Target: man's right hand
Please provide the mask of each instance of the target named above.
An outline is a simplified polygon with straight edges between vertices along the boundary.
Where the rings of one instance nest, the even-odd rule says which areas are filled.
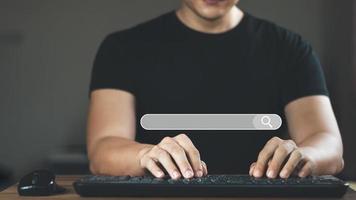
[[[183,176],[184,178],[201,177],[207,175],[207,167],[205,163],[200,159],[200,153],[189,138],[185,134],[181,134],[174,137],[165,137],[159,144],[149,147],[144,148],[140,153],[140,163],[141,167],[148,170],[152,174],[156,177],[160,178],[164,176],[166,171],[173,179],[177,179]]]

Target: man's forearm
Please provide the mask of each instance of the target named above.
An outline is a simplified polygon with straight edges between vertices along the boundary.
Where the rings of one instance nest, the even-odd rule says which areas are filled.
[[[314,134],[310,137],[306,138],[305,140],[298,144],[297,144],[304,155],[308,157],[305,159],[311,159],[314,164],[315,162],[315,167],[313,171],[314,174],[335,174],[340,172],[343,168],[344,163],[342,155],[343,155],[343,151],[342,142],[340,138],[329,133],[325,133],[321,132],[321,133]]]
[[[142,144],[125,138],[117,137],[106,137],[99,140],[95,145],[93,149],[91,154],[89,154],[90,166],[91,171],[95,174],[118,175],[130,175],[134,176],[143,175],[144,171],[140,165],[139,160],[140,156],[145,150],[152,146],[148,144]]]

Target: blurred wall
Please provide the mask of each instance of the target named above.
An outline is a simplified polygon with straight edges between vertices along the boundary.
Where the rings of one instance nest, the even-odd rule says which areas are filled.
[[[72,145],[85,145],[85,124],[88,101],[88,86],[92,62],[98,46],[104,36],[111,32],[129,27],[175,8],[179,5],[179,0],[152,0],[148,1],[136,0],[74,0],[0,0],[0,135],[0,163],[13,169],[18,177],[25,172],[41,166],[43,161],[49,154],[57,149]],[[342,105],[346,99],[338,100],[339,96],[345,97],[345,92],[336,91],[340,84],[346,83],[339,80],[348,74],[339,73],[339,68],[346,68],[351,66],[351,30],[352,0],[337,1],[333,0],[271,0],[267,1],[251,0],[241,0],[240,6],[246,11],[260,17],[266,18],[301,34],[312,43],[323,63],[332,95],[338,117],[342,119],[342,128],[351,132],[351,122],[347,122],[347,116],[343,115]],[[348,167],[347,174],[355,176],[354,172]],[[355,160],[349,165],[355,169]]]

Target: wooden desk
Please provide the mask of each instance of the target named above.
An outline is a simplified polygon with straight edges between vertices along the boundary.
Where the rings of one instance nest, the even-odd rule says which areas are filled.
[[[8,188],[2,192],[0,194],[0,199],[13,200],[17,200],[22,199],[26,200],[51,199],[71,200],[84,199],[96,200],[97,199],[128,199],[132,200],[139,199],[152,199],[159,200],[164,199],[179,200],[177,199],[192,200],[190,199],[199,200],[207,199],[209,200],[222,199],[226,200],[235,199],[247,199],[251,200],[256,199],[268,199],[266,198],[83,198],[76,194],[72,186],[73,181],[74,181],[82,176],[76,175],[67,175],[63,176],[57,176],[56,180],[59,185],[64,186],[67,190],[68,191],[64,194],[45,197],[20,197],[17,193],[17,185],[14,185]],[[356,198],[356,192],[350,189],[345,196],[340,199],[349,200],[355,200]],[[304,198],[290,198],[294,200],[302,199]],[[282,200],[285,199],[289,199],[287,198],[279,198],[278,199]],[[315,198],[313,198],[313,200],[318,200]],[[327,198],[329,199],[327,200],[333,200],[331,199]],[[272,198],[275,199],[277,198]]]

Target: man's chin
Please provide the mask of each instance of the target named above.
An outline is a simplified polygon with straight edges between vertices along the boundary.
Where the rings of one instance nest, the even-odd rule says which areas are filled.
[[[215,21],[220,19],[224,16],[224,12],[202,12],[197,14],[199,15],[199,16],[204,19],[210,21]]]

